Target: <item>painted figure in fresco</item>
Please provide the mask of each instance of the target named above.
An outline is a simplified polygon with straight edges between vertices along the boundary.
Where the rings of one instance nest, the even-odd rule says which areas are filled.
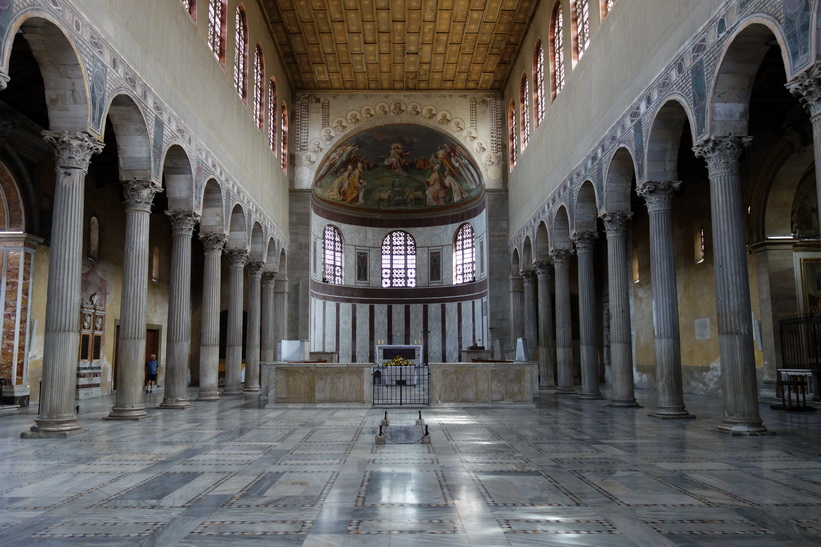
[[[458,202],[467,197],[467,194],[461,186],[459,182],[455,179],[450,171],[445,171],[444,185],[452,191],[452,199],[453,203]]]
[[[391,149],[383,163],[387,167],[389,171],[403,175],[407,174],[406,169],[409,165],[407,160],[404,159],[404,156],[408,156],[409,152],[405,151],[400,143],[395,143],[391,145]]]
[[[345,198],[344,192],[346,191],[349,178],[353,165],[348,165],[345,171],[341,174],[333,181],[326,194],[329,199],[338,200],[344,200]]]
[[[359,115],[355,112],[351,112],[349,116],[349,120],[351,124],[356,124],[360,122]]]
[[[363,113],[364,117],[367,118],[372,118],[374,114],[372,108],[370,107],[365,107]]]
[[[400,115],[406,111],[402,108],[402,103],[397,101],[393,105],[392,113],[395,115]]]
[[[411,115],[416,116],[420,114],[420,111],[418,106],[416,103],[412,103],[409,107],[408,112]]]
[[[433,119],[435,116],[435,111],[433,107],[429,106],[424,109],[424,113],[423,116],[427,119]]]
[[[360,199],[361,198],[360,191],[364,189],[366,181],[361,179],[361,175],[364,169],[364,165],[362,161],[358,161],[355,169],[349,175],[345,197],[344,199],[349,203],[361,202]]]
[[[443,204],[443,200],[447,192],[447,188],[444,183],[444,182],[437,166],[425,182],[427,188],[426,193],[426,203],[428,206],[441,205]]]
[[[450,123],[450,119],[447,113],[446,112],[442,112],[439,117],[438,122],[441,124],[448,124]]]
[[[456,132],[461,132],[464,128],[460,120],[454,120],[452,127],[453,131]]]
[[[454,162],[456,152],[445,144],[440,144],[437,150],[437,158],[444,167],[452,173],[458,176],[465,176]]]
[[[333,128],[337,133],[343,132],[346,128],[346,126],[341,118],[335,121]]]
[[[386,106],[387,105],[381,104],[379,105],[378,106],[378,115],[383,116],[388,114]]]
[[[327,142],[333,140],[334,136],[331,129],[326,127],[323,131],[322,136],[323,140]]]

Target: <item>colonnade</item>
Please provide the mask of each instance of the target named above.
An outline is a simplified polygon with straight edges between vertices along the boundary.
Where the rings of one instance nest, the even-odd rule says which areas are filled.
[[[64,132],[44,132],[44,139],[55,146],[56,174],[48,284],[40,411],[31,430],[22,434],[23,438],[64,437],[84,431],[75,412],[75,382],[79,341],[85,178],[93,155],[101,152],[104,145],[86,132]],[[125,239],[115,401],[107,420],[140,420],[148,417],[143,391],[146,338],[146,319],[149,249],[149,219],[154,196],[163,189],[156,181],[136,179],[122,182],[125,201]],[[249,249],[240,247],[226,250],[230,265],[227,373],[225,395],[243,393],[240,377],[242,346],[243,281],[247,269],[249,277],[249,317],[245,345],[247,368],[244,392],[259,391],[259,356],[272,361],[276,336],[281,330],[275,321],[277,304],[282,305],[284,299],[274,288],[275,270],[263,271],[265,264],[259,257],[249,258]],[[165,390],[160,409],[184,409],[190,407],[186,383],[191,341],[191,238],[201,216],[193,211],[167,210],[171,226],[171,276],[169,288]],[[219,332],[221,259],[228,236],[220,231],[202,231],[200,236],[204,249],[199,401],[218,401]]]

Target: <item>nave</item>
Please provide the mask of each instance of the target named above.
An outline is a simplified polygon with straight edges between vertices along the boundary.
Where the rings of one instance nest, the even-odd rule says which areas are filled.
[[[163,390],[146,397],[151,419],[135,422],[105,421],[112,402],[108,397],[83,401],[79,416],[86,432],[61,440],[20,440],[19,433],[37,411],[35,406],[0,421],[3,470],[0,474],[0,542],[4,545],[217,545],[240,544],[335,546],[428,545],[500,546],[553,545],[808,545],[821,543],[821,412],[787,413],[759,407],[772,435],[735,437],[715,431],[723,416],[721,399],[687,395],[687,405],[698,410],[698,420],[661,420],[647,415],[657,394],[639,389],[636,396],[644,408],[612,409],[603,401],[544,395],[535,405],[496,407],[427,407],[422,412],[433,443],[375,446],[374,436],[384,411],[367,407],[263,406],[257,397],[226,398],[181,412],[159,410]],[[394,421],[416,417],[416,409],[387,410]]]

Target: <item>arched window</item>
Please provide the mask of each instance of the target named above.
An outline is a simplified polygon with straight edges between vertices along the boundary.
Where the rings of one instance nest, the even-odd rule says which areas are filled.
[[[271,78],[269,83],[268,90],[268,141],[270,150],[276,155],[277,151],[277,139],[276,141],[278,127],[277,124],[277,110],[278,102],[275,78]]]
[[[512,171],[516,164],[517,160],[517,127],[515,107],[515,102],[511,99],[509,107],[509,114],[508,118],[509,128],[509,162],[510,164],[509,169]]]
[[[341,234],[337,228],[330,225],[326,225],[324,230],[323,241],[323,261],[322,282],[341,285],[343,282],[343,251]]]
[[[196,20],[196,0],[181,0],[182,6],[189,14],[193,20]]]
[[[459,227],[456,233],[454,243],[454,255],[453,259],[454,267],[454,284],[461,284],[475,281],[476,273],[476,258],[474,236],[473,228],[468,222]]]
[[[415,242],[411,235],[403,231],[395,231],[388,234],[382,242],[382,287],[386,288],[393,287],[415,287],[416,263],[416,251]]]
[[[603,21],[609,13],[615,3],[615,0],[601,0],[601,14],[602,14],[601,18]]]
[[[256,44],[253,62],[253,76],[254,88],[253,111],[254,119],[260,130],[263,130],[265,119],[264,113],[265,113],[264,81],[265,77],[264,72],[265,71],[263,54],[260,45]]]
[[[556,2],[551,19],[551,57],[552,61],[551,72],[552,91],[550,96],[554,99],[564,86],[565,66],[564,68],[563,15],[561,2]]]
[[[530,116],[529,107],[530,101],[529,82],[527,75],[523,75],[521,80],[520,89],[520,111],[521,125],[521,148],[522,152],[525,150],[529,142],[530,130]]]
[[[538,40],[534,49],[533,66],[534,102],[535,126],[538,127],[544,117],[545,111],[544,80],[544,64],[545,66],[544,49],[541,40]]]
[[[287,172],[287,161],[288,139],[288,124],[287,107],[285,103],[283,103],[281,113],[281,126],[280,145],[281,167],[283,172]]]
[[[247,24],[243,6],[239,5],[236,10],[235,31],[235,47],[234,80],[235,90],[243,101],[247,101],[247,79],[248,47]]]
[[[573,13],[575,32],[575,42],[576,60],[580,59],[589,44],[590,33],[589,30],[589,0],[574,0],[573,5]]]
[[[227,11],[226,4],[226,0],[209,0],[208,21],[208,44],[212,52],[223,67],[225,66],[225,51],[226,19]]]

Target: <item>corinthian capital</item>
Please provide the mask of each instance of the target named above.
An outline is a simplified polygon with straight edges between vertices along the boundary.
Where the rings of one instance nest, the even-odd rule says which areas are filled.
[[[608,238],[620,237],[625,236],[629,227],[633,214],[630,212],[616,212],[612,213],[605,213],[601,215],[602,220],[604,224],[606,233]]]
[[[552,264],[552,260],[548,259],[543,259],[534,261],[534,267],[538,277],[542,277],[551,273]]]
[[[204,247],[206,253],[221,252],[228,239],[228,235],[221,232],[200,232],[199,237]]]
[[[814,65],[810,68],[785,85],[790,92],[799,99],[800,102],[813,118],[821,114],[821,63]]]
[[[669,211],[671,206],[672,194],[680,189],[681,181],[646,181],[637,186],[636,190],[636,194],[644,199],[649,212],[653,213]]]
[[[694,146],[693,150],[696,156],[705,159],[708,167],[709,173],[712,176],[737,170],[740,156],[742,152],[745,148],[749,147],[752,141],[752,137],[748,136],[730,136],[720,137],[709,137],[700,143]]]
[[[525,284],[532,284],[535,280],[536,274],[534,270],[530,269],[524,269],[520,271],[520,275],[522,279]]]
[[[182,210],[172,210],[165,213],[169,218],[173,233],[177,235],[185,235],[190,236],[192,233],[194,228],[200,219],[200,215],[194,212]]]
[[[584,230],[586,231],[575,232],[571,237],[576,247],[577,254],[593,252],[595,248],[595,242],[599,235],[594,230]]]
[[[45,141],[50,143],[55,147],[57,167],[64,169],[78,169],[86,173],[92,155],[102,152],[104,144],[85,132],[78,132],[72,135],[68,131],[56,132],[43,130],[42,134]]]
[[[265,261],[255,260],[251,260],[246,262],[246,268],[250,277],[261,277],[263,269],[265,265]]]
[[[132,210],[142,212],[150,212],[154,197],[157,193],[162,192],[162,187],[154,181],[148,180],[140,180],[136,179],[122,181],[124,198],[125,198],[126,210]]]
[[[569,267],[570,260],[574,254],[574,249],[555,249],[550,251],[550,256],[555,268]]]
[[[244,267],[248,257],[249,253],[248,249],[244,248],[232,248],[224,250],[224,253],[231,267]]]
[[[262,273],[262,286],[273,286],[276,280],[277,272],[275,271],[267,271]]]

